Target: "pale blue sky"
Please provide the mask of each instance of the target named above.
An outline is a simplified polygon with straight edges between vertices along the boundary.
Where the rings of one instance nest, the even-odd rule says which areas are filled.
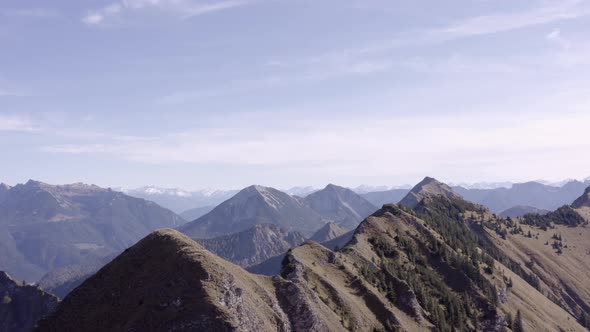
[[[284,188],[295,185],[321,186],[330,182],[348,186],[415,183],[427,174],[451,182],[582,178],[590,175],[590,1],[528,1],[256,0],[131,0],[45,1],[3,0],[0,5],[0,181],[14,184],[32,178],[54,183],[87,182],[105,186],[132,187],[150,184],[191,189],[206,187],[237,188],[254,183]]]

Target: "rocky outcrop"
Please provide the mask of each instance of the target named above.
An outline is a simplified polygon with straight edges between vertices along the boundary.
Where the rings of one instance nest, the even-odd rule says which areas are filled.
[[[441,196],[449,198],[456,198],[461,197],[453,191],[449,186],[431,177],[427,177],[410,190],[410,192],[399,202],[400,204],[410,208],[414,208],[422,200],[427,197],[437,196]]]
[[[0,331],[13,332],[28,332],[34,327],[38,320],[50,313],[54,310],[58,303],[58,299],[54,296],[43,291],[37,287],[29,285],[13,280],[9,275],[4,272],[0,272]]]

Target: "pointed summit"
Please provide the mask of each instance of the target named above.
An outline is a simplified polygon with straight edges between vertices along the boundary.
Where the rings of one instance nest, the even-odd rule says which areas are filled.
[[[453,191],[451,187],[431,177],[425,177],[422,181],[415,186],[399,203],[410,208],[414,208],[420,201],[426,197],[431,196],[443,196],[449,198],[456,198],[461,197]]]
[[[308,195],[304,198],[305,204],[325,218],[333,222],[344,228],[353,229],[366,217],[378,209],[375,206],[356,193],[349,189],[332,184],[328,184],[324,189]]]
[[[193,238],[211,238],[240,232],[250,228],[257,224],[274,224],[288,231],[298,231],[307,236],[311,235],[319,227],[321,218],[319,214],[305,206],[300,199],[291,196],[274,188],[253,185],[243,189],[234,196],[220,204],[209,213],[181,227],[181,231]]]
[[[164,229],[152,233],[120,255],[68,295],[53,315],[39,323],[39,331],[111,331],[115,330],[152,331],[227,331],[241,328],[251,331],[273,331],[289,323],[288,319],[282,311],[272,291],[267,291],[269,282],[261,277],[251,275],[242,269],[214,255],[186,236],[174,230]]]
[[[572,204],[573,207],[575,208],[590,207],[590,187],[587,187],[583,195],[576,199]]]

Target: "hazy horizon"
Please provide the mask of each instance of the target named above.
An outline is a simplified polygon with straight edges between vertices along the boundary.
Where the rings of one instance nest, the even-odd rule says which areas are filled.
[[[163,185],[163,186],[146,183],[146,184],[134,187],[127,187],[115,185],[107,185],[91,182],[78,181],[59,183],[54,183],[33,178],[15,183],[10,183],[0,180],[0,184],[6,184],[12,187],[19,184],[24,184],[30,180],[34,181],[38,181],[52,185],[66,185],[79,183],[83,183],[89,185],[96,185],[100,187],[124,191],[134,190],[154,187],[160,189],[172,190],[176,189],[191,192],[214,190],[224,191],[239,190],[252,185],[259,185],[274,188],[283,191],[287,191],[295,189],[308,189],[319,190],[330,184],[341,186],[355,190],[369,191],[376,191],[396,189],[410,189],[424,179],[423,177],[412,183],[396,184],[366,184],[346,185],[338,183],[328,183],[317,185],[300,184],[288,187],[276,186],[272,184],[251,183],[241,187],[176,187]],[[560,187],[569,182],[574,181],[579,181],[581,182],[590,181],[590,177],[576,179],[572,178],[568,178],[557,181],[550,181],[542,179],[537,179],[519,182],[520,181],[507,181],[489,182],[485,181],[471,182],[463,182],[457,183],[444,181],[444,179],[433,177],[436,179],[451,186],[462,186],[466,188],[475,188],[488,189],[504,187],[509,187],[514,184],[531,182],[535,182],[551,186]],[[427,175],[424,177],[431,177],[433,176]]]
[[[14,185],[30,178],[57,184],[83,182],[108,187],[133,188],[148,185],[173,188],[241,188],[254,183],[282,188],[304,185],[321,187],[329,182],[345,186],[415,184],[428,174],[449,183],[559,181],[568,178],[585,179],[590,168],[590,140],[586,137],[590,123],[590,33],[588,1],[462,1],[451,3],[369,0],[338,1],[218,0],[110,0],[41,2],[8,0],[0,4],[0,41],[7,52],[0,52],[0,151],[3,155],[1,181]]]

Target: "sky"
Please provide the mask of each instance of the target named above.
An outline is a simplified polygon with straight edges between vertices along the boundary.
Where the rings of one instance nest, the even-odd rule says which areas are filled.
[[[330,182],[345,186],[414,184],[427,175],[453,183],[578,179],[590,176],[590,1],[482,0],[423,1],[361,0],[58,0],[50,1],[2,0],[0,10],[0,182],[14,184],[34,179],[52,183],[86,182],[103,186],[132,188],[147,185],[190,189],[209,188],[240,188],[254,183],[281,188],[308,185],[320,187]]]

